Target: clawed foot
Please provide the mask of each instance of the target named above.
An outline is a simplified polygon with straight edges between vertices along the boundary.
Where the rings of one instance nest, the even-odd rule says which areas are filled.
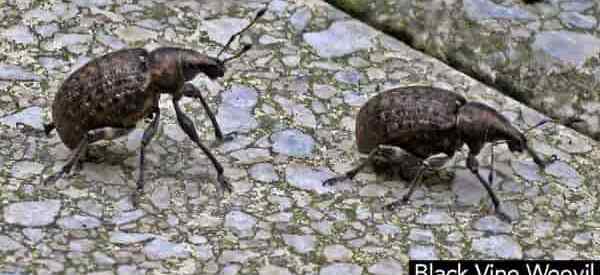
[[[69,174],[71,170],[71,166],[70,165],[66,165],[62,167],[60,171],[51,175],[43,181],[43,185],[47,185],[55,182],[65,174]]]
[[[345,181],[345,180],[349,179],[348,176],[344,175],[335,177],[325,180],[322,184],[324,186],[333,186],[339,182]]]
[[[218,191],[221,197],[222,197],[225,191],[226,191],[229,193],[230,193],[234,190],[233,189],[232,185],[228,182],[223,174],[219,174],[217,179],[219,184],[217,186]]]
[[[236,132],[232,132],[225,135],[220,134],[216,134],[216,139],[214,143],[213,141],[213,146],[218,146],[223,144],[224,143],[230,142],[234,140],[237,137],[238,133]]]
[[[131,202],[133,207],[136,208],[138,207],[140,202],[143,191],[143,188],[137,188],[136,191],[134,191],[131,197]]]
[[[496,208],[495,211],[496,216],[501,220],[510,224],[512,221],[511,217],[500,207],[500,206]]]

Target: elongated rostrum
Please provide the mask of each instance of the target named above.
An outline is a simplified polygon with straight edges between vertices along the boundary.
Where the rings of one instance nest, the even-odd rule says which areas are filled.
[[[467,167],[478,179],[487,191],[500,218],[510,220],[509,216],[502,211],[499,201],[491,186],[479,173],[479,165],[476,157],[486,143],[492,142],[505,141],[511,152],[528,152],[539,167],[543,168],[548,162],[543,160],[528,146],[526,137],[503,116],[491,107],[479,102],[468,102],[463,96],[447,90],[425,86],[409,86],[384,91],[369,99],[359,112],[356,121],[355,133],[358,150],[362,153],[369,154],[368,158],[352,169],[340,176],[326,180],[323,185],[332,185],[342,180],[351,179],[365,166],[382,157],[391,156],[390,150],[399,149],[413,157],[421,160],[421,166],[409,186],[409,191],[399,200],[386,206],[390,210],[408,200],[419,182],[424,170],[436,166],[441,166],[466,144],[469,149],[466,163]],[[488,182],[493,182],[492,171]]]
[[[144,149],[156,134],[160,118],[159,99],[161,94],[170,94],[179,125],[191,140],[208,156],[218,173],[219,190],[231,191],[232,187],[225,178],[223,168],[207,147],[201,143],[193,122],[180,108],[179,101],[184,96],[199,99],[212,123],[217,140],[225,140],[215,117],[199,90],[189,82],[202,72],[211,79],[223,77],[226,70],[226,62],[238,57],[251,48],[246,44],[241,51],[229,58],[220,60],[219,56],[228,48],[234,38],[254,24],[265,12],[267,8],[262,8],[251,23],[232,37],[216,57],[211,57],[190,49],[170,47],[163,47],[150,51],[140,48],[125,49],[110,53],[92,60],[74,72],[65,80],[56,94],[52,106],[52,122],[45,127],[48,135],[55,127],[63,143],[73,151],[66,164],[56,173],[46,179],[45,183],[52,182],[69,172],[75,163],[79,163],[89,144],[101,140],[112,139],[125,135],[134,129],[138,121],[149,117],[153,118],[145,130],[141,141],[137,185],[138,192],[143,191]]]

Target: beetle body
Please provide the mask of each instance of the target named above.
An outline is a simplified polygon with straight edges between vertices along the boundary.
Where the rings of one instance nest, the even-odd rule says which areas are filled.
[[[371,98],[361,108],[357,116],[355,130],[358,151],[369,154],[368,159],[343,175],[326,180],[323,185],[331,185],[338,181],[354,177],[366,164],[380,161],[390,155],[387,149],[401,149],[411,162],[413,158],[420,159],[422,164],[418,172],[406,171],[400,175],[414,175],[408,192],[401,201],[390,204],[387,208],[393,208],[401,202],[407,201],[427,166],[440,166],[466,144],[470,150],[466,163],[468,168],[479,180],[488,192],[500,217],[504,219],[509,219],[507,215],[499,210],[499,201],[488,183],[479,175],[477,156],[486,142],[506,141],[511,152],[528,151],[538,165],[542,167],[546,164],[528,147],[526,137],[504,117],[491,107],[478,102],[469,102],[461,95],[442,89],[423,86],[408,86],[385,91]],[[432,161],[440,154],[446,155],[437,162]],[[387,158],[396,163],[397,159]],[[400,166],[405,169],[405,165]]]
[[[495,110],[483,104],[476,102],[467,102],[463,96],[449,91],[431,87],[416,86],[392,89],[379,94],[370,99],[359,111],[356,122],[356,139],[358,150],[362,153],[369,153],[379,145],[389,145],[399,147],[422,159],[439,153],[443,153],[450,157],[466,143],[471,153],[478,154],[485,143],[500,140],[505,140],[509,143],[511,151],[522,151],[526,143],[525,137],[505,118]]]
[[[175,48],[160,48],[151,52],[137,48],[122,50],[110,53],[92,60],[71,74],[63,83],[56,95],[52,105],[52,117],[58,133],[65,145],[74,150],[88,131],[105,127],[126,128],[132,128],[140,120],[152,114],[158,105],[160,93],[166,93],[175,94],[180,93],[185,81],[189,81],[202,69],[214,78],[222,76],[225,68],[218,68],[219,61],[210,57],[190,50]],[[198,68],[194,71],[186,74],[187,70],[194,66]],[[178,60],[184,64],[177,64]]]
[[[225,62],[192,50],[180,48],[162,47],[149,52],[140,48],[119,50],[94,59],[72,73],[63,83],[58,91],[52,104],[52,122],[46,128],[47,134],[55,127],[63,143],[73,151],[68,161],[59,172],[47,178],[46,183],[56,180],[64,174],[70,172],[72,166],[80,161],[81,156],[86,152],[88,144],[99,140],[116,138],[125,135],[134,128],[137,122],[146,117],[153,117],[152,121],[144,132],[140,151],[139,172],[137,184],[139,193],[143,188],[144,149],[156,134],[160,117],[159,98],[162,93],[170,94],[180,127],[203,151],[208,157],[217,171],[219,184],[217,189],[231,191],[231,185],[225,180],[222,166],[207,148],[200,141],[192,120],[184,114],[179,106],[179,100],[184,96],[199,98],[213,125],[217,139],[223,140],[223,136],[215,118],[199,90],[189,83],[198,73],[203,73],[213,80],[225,74]]]

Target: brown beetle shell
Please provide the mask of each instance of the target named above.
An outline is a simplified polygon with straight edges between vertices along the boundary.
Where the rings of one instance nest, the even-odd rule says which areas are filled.
[[[126,49],[104,55],[89,62],[70,75],[64,82],[56,94],[52,107],[52,117],[60,137],[64,144],[71,149],[76,147],[86,132],[90,130],[105,127],[133,128],[137,121],[147,116],[152,112],[152,108],[158,104],[159,93],[151,87],[150,56],[145,49]]]
[[[449,91],[432,87],[411,86],[407,87],[397,88],[380,93],[369,100],[360,110],[356,122],[356,139],[359,151],[363,153],[368,153],[379,145],[385,144],[399,147],[422,159],[438,153],[444,153],[450,156],[463,145],[456,127],[456,120],[459,109],[466,103],[466,99],[460,95]]]

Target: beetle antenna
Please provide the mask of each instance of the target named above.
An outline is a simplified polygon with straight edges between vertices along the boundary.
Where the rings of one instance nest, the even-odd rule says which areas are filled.
[[[226,63],[226,62],[230,61],[239,57],[249,50],[251,49],[252,45],[250,44],[246,44],[242,47],[244,48],[241,50],[236,54],[232,56],[221,61],[222,63]]]
[[[230,38],[226,44],[218,54],[217,57],[217,60],[221,54],[228,48],[235,38],[255,24],[258,19],[264,15],[267,10],[268,6],[268,4],[260,10],[259,11],[251,22],[244,28],[230,37]],[[246,51],[242,51],[242,53],[244,52]]]
[[[542,126],[543,125],[551,121],[552,120],[547,119],[543,119],[545,120],[542,120],[535,125],[531,127],[524,131],[524,133],[526,133],[532,130]]]

